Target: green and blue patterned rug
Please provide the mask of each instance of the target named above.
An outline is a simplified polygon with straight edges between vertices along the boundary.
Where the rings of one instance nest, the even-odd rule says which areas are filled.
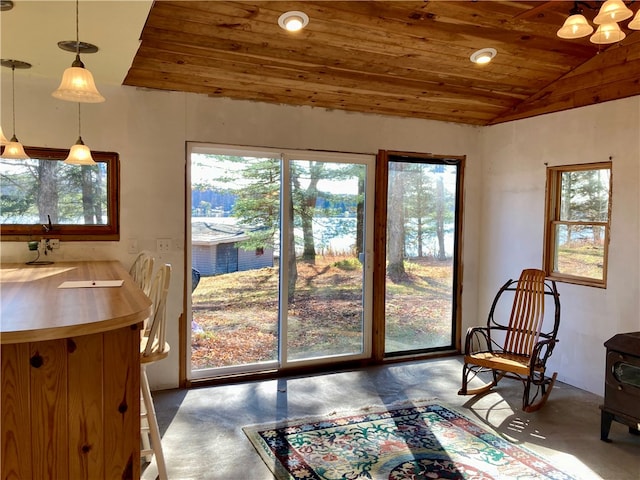
[[[377,479],[400,480],[467,479],[480,480],[525,480],[542,479],[569,480],[573,477],[557,469],[552,463],[525,449],[509,442],[472,421],[460,413],[439,404],[430,403],[394,408],[369,409],[366,413],[308,421],[289,420],[280,424],[244,427],[245,433],[277,479],[312,480],[350,480]]]

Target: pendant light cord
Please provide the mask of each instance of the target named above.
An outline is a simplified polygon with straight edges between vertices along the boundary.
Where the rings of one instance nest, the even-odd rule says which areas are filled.
[[[15,137],[15,65],[12,65],[12,119],[13,125],[12,123],[13,131],[13,137]]]
[[[76,54],[79,55],[79,0],[76,0]]]
[[[81,105],[79,101],[78,103],[78,124],[79,138],[81,138]]]

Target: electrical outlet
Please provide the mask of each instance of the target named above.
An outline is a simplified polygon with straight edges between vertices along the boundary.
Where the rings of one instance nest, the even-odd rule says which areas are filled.
[[[134,238],[128,240],[128,253],[130,254],[134,254],[138,253],[138,240]]]
[[[59,249],[60,247],[60,240],[58,239],[49,239],[49,244],[52,249]]]
[[[157,243],[156,247],[158,252],[170,252],[171,250],[171,239],[157,239]]]

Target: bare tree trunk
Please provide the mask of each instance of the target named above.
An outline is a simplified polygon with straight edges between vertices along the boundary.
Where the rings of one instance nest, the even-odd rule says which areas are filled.
[[[291,304],[294,302],[297,277],[297,268],[295,247],[294,226],[294,212],[293,191],[289,197],[289,227],[287,230],[286,235],[289,251],[287,260],[288,276],[288,303]]]
[[[87,166],[82,166],[81,169],[82,202],[83,209],[84,223],[86,225],[90,225],[100,223],[94,217],[94,189],[92,183],[92,176],[91,167]]]
[[[404,192],[402,174],[402,165],[398,164],[394,169],[389,168],[389,187],[387,213],[387,273],[390,279],[395,282],[402,281],[406,274],[403,261],[404,241],[405,234],[404,223],[405,224],[403,202]]]
[[[440,171],[436,181],[437,188],[436,195],[436,231],[438,242],[438,260],[446,260],[445,235],[444,229],[445,205],[444,180]]]
[[[362,174],[358,177],[358,201],[356,209],[356,255],[363,253],[364,248],[364,234],[363,230],[364,224],[364,198],[365,180]]]
[[[417,175],[416,198],[415,202],[416,206],[414,215],[417,217],[416,234],[418,252],[417,253],[418,258],[422,258],[424,256],[423,233],[423,212],[422,208],[423,204],[424,189],[423,174],[421,170],[415,173]]]
[[[45,224],[49,222],[48,215],[49,215],[52,223],[58,223],[58,205],[59,193],[57,189],[57,168],[58,162],[49,160],[40,160],[38,167],[38,180],[39,184],[37,200],[37,204],[40,223]]]

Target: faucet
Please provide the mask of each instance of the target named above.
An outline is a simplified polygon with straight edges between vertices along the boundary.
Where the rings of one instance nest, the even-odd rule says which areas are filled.
[[[48,220],[48,224],[42,224],[43,229],[45,233],[52,231],[53,227],[51,221],[50,215],[48,214],[47,216]]]

